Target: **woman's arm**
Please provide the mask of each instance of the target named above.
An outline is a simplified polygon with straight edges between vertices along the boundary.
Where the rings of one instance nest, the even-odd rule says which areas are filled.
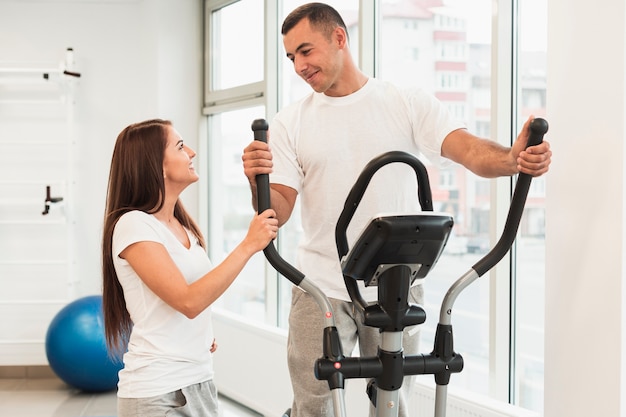
[[[126,260],[149,288],[166,303],[189,318],[194,318],[203,311],[222,295],[240,273],[251,257],[257,252],[264,249],[276,235],[278,226],[274,210],[267,210],[260,215],[255,215],[245,238],[221,263],[195,282],[189,285],[163,245],[157,242],[143,241],[132,244],[123,250],[119,256]]]

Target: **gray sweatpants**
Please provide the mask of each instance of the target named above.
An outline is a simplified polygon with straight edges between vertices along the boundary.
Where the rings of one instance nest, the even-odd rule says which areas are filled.
[[[216,388],[212,381],[205,381],[205,382],[188,386],[179,390],[162,395],[144,398],[118,398],[117,405],[118,417],[218,417],[218,396]]]
[[[314,363],[323,355],[322,344],[324,323],[321,310],[311,296],[294,286],[292,293],[292,301],[289,319],[288,354],[288,363],[294,396],[291,413],[291,417],[334,417],[332,399],[327,381],[316,380],[314,373]],[[381,338],[379,329],[362,325],[362,315],[354,308],[353,303],[330,298],[334,311],[337,328],[341,339],[344,355],[351,356],[358,340],[361,357],[375,357]],[[410,326],[403,331],[403,347],[405,355],[417,354],[419,349],[419,326]],[[415,376],[405,376],[400,392],[399,417],[408,417],[407,403]],[[412,303],[423,304],[423,288],[421,284],[411,288],[408,300]],[[371,406],[369,416],[375,416],[375,409]],[[364,392],[362,401],[370,401]]]

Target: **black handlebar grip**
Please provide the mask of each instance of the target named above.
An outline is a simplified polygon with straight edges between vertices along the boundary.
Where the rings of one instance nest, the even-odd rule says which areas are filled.
[[[257,210],[259,214],[271,207],[270,197],[269,176],[268,174],[260,174],[256,176],[257,192]],[[265,119],[257,119],[253,121],[251,128],[254,133],[254,140],[258,140],[267,143],[267,133],[269,126]]]
[[[542,143],[544,135],[548,130],[548,124],[546,120],[541,118],[536,118],[531,121],[529,128],[529,135],[527,145],[527,147],[532,146],[538,145]]]
[[[257,119],[253,121],[251,128],[254,133],[254,139],[267,143],[267,133],[269,126],[265,119]]]

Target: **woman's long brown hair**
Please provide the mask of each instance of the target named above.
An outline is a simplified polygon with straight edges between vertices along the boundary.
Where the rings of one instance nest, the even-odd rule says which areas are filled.
[[[163,207],[165,188],[163,170],[164,154],[167,142],[168,127],[172,125],[170,121],[158,119],[152,119],[128,126],[118,135],[112,157],[107,193],[103,232],[102,255],[103,285],[103,308],[106,343],[113,357],[120,358],[126,348],[133,324],[127,309],[123,291],[113,264],[112,239],[115,226],[120,217],[128,211],[139,210],[148,213],[155,213]],[[193,233],[201,246],[205,248],[204,239],[197,225],[178,200],[175,204],[174,215],[180,223]]]

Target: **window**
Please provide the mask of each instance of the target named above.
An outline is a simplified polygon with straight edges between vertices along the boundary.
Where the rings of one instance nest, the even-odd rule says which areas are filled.
[[[467,53],[466,51],[467,47],[466,43],[462,42],[449,42],[441,42],[436,45],[437,46],[436,51],[438,59],[442,59],[451,62],[455,61],[460,62],[467,60]]]
[[[225,109],[261,103],[264,95],[264,68],[266,48],[264,42],[264,21],[258,17],[264,15],[263,3],[253,0],[215,0],[206,2],[205,19],[208,23],[205,32],[205,42],[208,46],[205,56],[205,77],[204,113],[208,115],[217,113]],[[241,27],[246,27],[246,33],[257,35],[241,37]],[[241,60],[242,51],[245,51],[246,59],[245,65]]]
[[[439,173],[439,180],[438,182],[439,186],[437,190],[441,189],[442,190],[453,190],[457,188],[456,183],[456,179],[455,170],[442,169]]]
[[[263,3],[252,0],[241,0],[224,7],[216,9],[211,12],[211,49],[209,75],[212,91],[222,90],[263,80],[264,36],[241,36],[243,27],[249,33],[263,34],[263,20],[259,18],[263,13]],[[246,59],[244,65],[241,59],[244,50]]]
[[[266,50],[264,41],[265,21],[258,16],[264,16],[263,3],[255,0],[209,1],[206,5],[205,16],[207,23],[206,38],[207,50],[205,66],[205,99],[204,112],[207,116],[208,142],[201,147],[202,159],[208,161],[206,170],[207,208],[208,215],[205,221],[210,258],[215,264],[224,259],[244,237],[254,212],[251,203],[250,188],[241,166],[241,156],[243,149],[253,138],[251,128],[252,120],[266,117],[264,94],[264,67]],[[247,265],[243,272],[216,305],[250,319],[273,322],[275,313],[268,309],[267,297],[269,290],[264,272],[265,260],[262,254],[257,254]],[[247,58],[244,66],[241,60],[242,50]],[[241,36],[241,27],[246,27],[247,36]]]
[[[363,71],[402,86],[420,86],[439,98],[475,134],[500,140],[506,146],[517,134],[528,115],[543,116],[545,109],[545,20],[547,0],[521,1],[518,11],[512,3],[504,0],[446,0],[436,1],[383,0],[376,2],[357,0],[328,1],[341,13],[348,27],[351,48]],[[279,27],[288,12],[307,1],[206,0],[207,47],[205,108],[209,140],[202,151],[208,160],[206,230],[213,262],[218,262],[243,238],[252,212],[249,189],[239,158],[245,145],[252,139],[251,122],[257,118],[271,119],[277,110],[311,92],[309,86],[294,73],[292,63],[285,57]],[[451,378],[453,385],[539,411],[543,408],[543,319],[544,211],[545,183],[541,177],[533,180],[511,265],[503,260],[491,277],[486,275],[466,289],[456,302],[453,317],[455,348],[465,359],[465,370]],[[446,251],[426,281],[426,308],[428,320],[422,332],[422,351],[432,350],[434,330],[439,314],[439,307],[447,289],[493,246],[510,198],[509,181],[478,178],[463,168],[453,164],[443,169],[428,165],[436,210],[452,213],[455,220],[454,234]],[[292,285],[276,273],[259,253],[219,302],[220,307],[242,316],[244,321],[259,321],[286,329]],[[282,228],[277,243],[280,254],[289,262],[295,262],[295,250],[300,234],[297,206],[290,221]],[[496,9],[499,25],[491,24]],[[241,51],[245,51],[245,66],[241,61]],[[499,61],[492,62],[495,50]],[[500,31],[492,36],[492,26]]]
[[[241,167],[241,154],[243,149],[252,139],[251,124],[254,119],[264,117],[264,107],[252,107],[222,112],[211,116],[209,121],[208,146],[206,154],[210,155],[209,211],[211,220],[208,234],[210,257],[214,263],[225,258],[245,236],[254,211],[251,205],[250,187]],[[254,320],[266,321],[266,303],[267,291],[264,272],[265,259],[262,253],[255,255],[225,294],[219,298],[215,305]]]
[[[309,86],[295,74],[291,61],[286,58],[281,40],[279,22],[266,30],[264,20],[258,17],[276,14],[280,23],[292,9],[307,1],[287,0],[266,5],[258,0],[208,0],[205,5],[207,58],[205,64],[206,86],[204,112],[207,116],[208,143],[202,148],[208,162],[207,206],[208,216],[206,223],[210,257],[214,263],[221,261],[245,235],[252,213],[249,186],[242,170],[241,155],[244,147],[252,140],[251,123],[256,118],[270,119],[277,109],[300,98],[311,91]],[[291,283],[281,277],[270,267],[266,267],[263,255],[258,253],[215,306],[243,316],[247,321],[259,321],[286,328],[291,296]],[[300,234],[297,206],[289,223],[282,228],[276,244],[282,257],[289,262],[295,262],[295,249]],[[338,0],[330,2],[342,15],[348,27],[352,49],[358,49],[358,0]],[[279,97],[266,96],[280,78]],[[266,65],[275,80],[264,76]],[[276,40],[271,46],[264,43],[265,38]],[[241,27],[247,28],[243,37]],[[245,52],[245,66],[241,58]]]
[[[437,86],[438,86],[440,91],[466,91],[465,75],[456,72],[436,71]]]

